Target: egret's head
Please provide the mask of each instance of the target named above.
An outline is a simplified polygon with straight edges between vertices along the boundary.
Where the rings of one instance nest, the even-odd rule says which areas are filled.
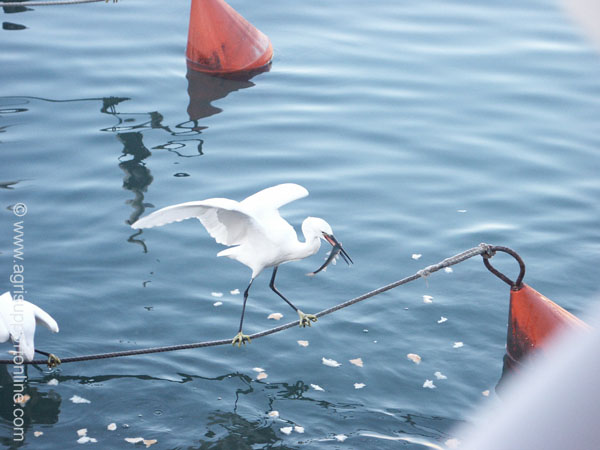
[[[341,243],[337,241],[333,234],[331,226],[324,220],[320,218],[308,217],[304,221],[302,226],[305,236],[309,236],[309,233],[328,242],[333,248],[328,259],[326,261],[320,268],[310,274],[313,275],[326,268],[336,256],[340,254],[346,263],[349,265],[354,262],[342,247]]]
[[[320,218],[313,217],[309,217],[304,220],[302,227],[304,233],[308,236],[309,234],[320,238],[325,239],[324,235],[334,235],[331,226],[324,220]]]

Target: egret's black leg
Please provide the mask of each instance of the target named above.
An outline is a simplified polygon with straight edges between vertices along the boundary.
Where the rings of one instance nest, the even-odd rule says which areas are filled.
[[[244,298],[240,323],[238,334],[234,337],[232,341],[232,345],[238,344],[238,348],[247,341],[250,342],[250,338],[246,335],[242,334],[242,330],[245,311],[246,304],[249,293],[250,288],[254,280],[255,279],[251,279],[249,284],[244,293]]]
[[[269,287],[296,311],[298,311],[298,308],[294,305],[276,288],[275,283],[275,278],[277,273],[278,267],[279,266],[275,266],[273,270],[273,271]]]
[[[317,317],[311,314],[305,314],[294,305],[276,288],[275,283],[275,278],[278,270],[278,266],[274,266],[273,272],[269,286],[274,292],[278,295],[289,305],[297,312],[300,318],[299,326],[304,327],[307,325],[311,327],[311,321],[315,322],[317,321]]]

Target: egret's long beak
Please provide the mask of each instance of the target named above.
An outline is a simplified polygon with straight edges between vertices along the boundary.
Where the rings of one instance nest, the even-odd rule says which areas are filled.
[[[313,272],[307,275],[314,275],[326,268],[335,258],[339,254],[341,255],[345,262],[349,265],[353,263],[352,259],[350,257],[347,252],[343,249],[342,245],[336,240],[334,236],[324,233],[323,234],[324,239],[332,245],[332,249],[329,256],[323,265]]]

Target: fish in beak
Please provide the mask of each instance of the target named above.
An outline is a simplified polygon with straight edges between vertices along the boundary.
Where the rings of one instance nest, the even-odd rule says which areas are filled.
[[[353,263],[352,259],[350,257],[347,252],[343,249],[342,244],[338,242],[334,236],[323,232],[323,237],[328,243],[332,245],[332,249],[329,256],[323,265],[313,272],[306,275],[312,276],[323,270],[339,255],[341,255],[345,262],[349,265]]]

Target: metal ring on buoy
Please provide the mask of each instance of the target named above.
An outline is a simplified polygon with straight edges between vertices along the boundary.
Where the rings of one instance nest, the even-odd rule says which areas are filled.
[[[487,269],[503,281],[510,285],[512,290],[518,291],[517,290],[521,289],[523,280],[525,273],[525,264],[519,255],[513,250],[507,247],[499,246],[490,246],[488,253],[482,255],[484,264]],[[518,263],[520,268],[520,272],[515,282],[492,266],[489,260],[497,251],[501,251],[513,256]]]

